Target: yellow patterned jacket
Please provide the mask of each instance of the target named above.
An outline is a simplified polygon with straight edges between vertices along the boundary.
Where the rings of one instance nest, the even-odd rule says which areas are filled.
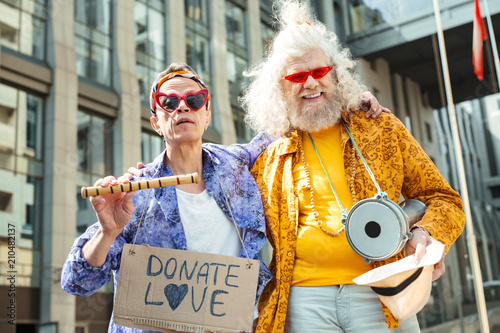
[[[393,115],[384,113],[375,119],[366,119],[364,112],[356,111],[348,115],[344,113],[343,117],[358,147],[373,173],[381,189],[386,192],[391,200],[398,202],[401,193],[405,199],[412,198],[420,200],[428,206],[423,218],[418,224],[428,230],[434,238],[445,244],[446,252],[462,232],[465,221],[460,197],[450,186],[418,143],[400,121]],[[261,192],[266,218],[267,235],[274,251],[270,267],[275,278],[268,283],[260,297],[259,308],[259,316],[255,332],[283,332],[296,247],[296,234],[298,222],[298,195],[292,177],[293,166],[301,161],[298,152],[298,133],[294,132],[290,137],[283,137],[271,144],[260,156],[254,165],[252,171]],[[354,184],[357,200],[373,197],[377,191],[357,153],[356,154]],[[352,143],[343,125],[341,131],[341,139],[346,175],[346,181],[350,184],[353,171]],[[397,327],[398,323],[387,308],[382,305],[389,328]],[[389,259],[374,263],[376,267],[404,258],[404,251]]]

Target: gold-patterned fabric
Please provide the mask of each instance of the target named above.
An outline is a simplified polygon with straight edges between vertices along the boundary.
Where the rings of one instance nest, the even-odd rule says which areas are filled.
[[[391,200],[398,202],[401,193],[405,199],[413,198],[422,201],[428,206],[423,218],[418,224],[428,230],[434,238],[445,244],[446,252],[462,232],[465,221],[460,196],[452,189],[420,146],[400,121],[393,115],[384,113],[375,119],[365,119],[365,112],[358,111],[342,115],[361,153],[370,167],[381,189],[386,192]],[[295,164],[301,162],[298,152],[298,133],[294,132],[290,137],[283,137],[273,143],[262,153],[252,169],[261,193],[266,217],[267,234],[274,251],[270,267],[274,277],[264,289],[259,302],[259,316],[255,332],[283,332],[296,247],[296,231],[298,220],[298,198],[297,189],[293,187],[292,171]],[[357,153],[354,183],[357,200],[373,197],[377,191]],[[352,143],[346,131],[342,127],[341,140],[347,183],[351,181],[352,171]],[[382,304],[389,328],[398,327],[397,321],[386,307]],[[376,267],[404,258],[404,251],[389,259],[374,263]]]

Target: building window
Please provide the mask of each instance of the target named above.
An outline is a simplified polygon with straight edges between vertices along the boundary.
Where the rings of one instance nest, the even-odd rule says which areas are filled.
[[[245,14],[245,8],[237,5],[233,1],[226,0],[225,4],[227,41],[226,66],[229,85],[230,104],[232,109],[233,119],[236,131],[238,142],[248,142],[251,138],[250,130],[246,128],[243,119],[244,114],[238,102],[238,96],[240,96],[242,91],[243,79],[242,72],[247,69],[248,65],[247,41],[247,37]]]
[[[334,1],[334,12],[335,32],[340,40],[340,41],[345,42],[346,36],[345,37],[344,19],[342,6],[339,3],[339,1]]]
[[[259,0],[261,9],[262,10],[270,14],[272,14],[272,0]]]
[[[242,143],[249,142],[254,135],[256,134],[245,124],[244,119],[244,112],[242,108],[237,105],[231,105],[233,119],[237,136],[238,142]]]
[[[228,50],[226,54],[226,61],[227,77],[229,82],[229,86],[231,95],[231,100],[237,101],[237,97],[241,92],[244,78],[242,72],[248,68],[248,62],[246,57],[239,54],[233,50]]]
[[[0,3],[0,26],[1,45],[35,58],[42,60],[45,58],[45,33],[47,9],[45,0],[24,0],[10,1],[2,0]]]
[[[198,74],[205,83],[210,87],[211,81],[210,56],[210,30],[208,20],[208,2],[201,0],[185,0],[186,32],[186,56],[187,62]]]
[[[32,235],[33,228],[37,223],[37,219],[40,219],[41,215],[41,208],[40,206],[42,198],[41,187],[42,183],[42,179],[38,177],[28,176],[25,183],[26,189],[25,205],[26,209],[26,221],[23,227],[26,231],[24,232],[29,235],[30,234]]]
[[[113,128],[111,120],[94,114],[79,110],[77,122],[78,130],[77,134],[78,154],[78,163],[77,167],[78,171],[92,177],[91,181],[103,176],[110,175],[112,167],[112,132]]]
[[[104,85],[111,86],[111,46],[112,42],[111,5],[111,0],[80,0],[75,2],[75,43],[77,62],[77,74],[81,77],[85,77]]]
[[[42,97],[2,84],[0,84],[0,114],[0,134],[0,152],[9,154],[13,154],[29,158],[35,160],[41,160],[43,143],[42,140],[43,135],[42,131],[44,102]]]
[[[432,2],[427,0],[423,1],[389,1],[367,0],[348,0],[348,4],[350,16],[351,33],[357,33],[366,30],[370,30],[377,26],[395,22],[400,18],[425,12],[432,11]]]
[[[266,54],[275,35],[275,30],[274,32],[273,26],[272,13],[271,4],[269,0],[261,0],[260,3],[261,28],[261,34],[263,50],[263,55]]]
[[[43,171],[43,132],[44,98],[7,85],[0,84],[0,134],[0,171],[0,177],[3,181],[0,185],[0,220],[15,224],[21,231],[21,236],[31,238],[36,227],[40,225],[42,200],[41,195]],[[39,239],[34,240],[34,245],[38,247]]]
[[[432,130],[431,126],[429,122],[425,121],[424,124],[426,136],[427,141],[430,143],[434,142],[433,141]]]
[[[234,44],[243,48],[246,48],[246,29],[244,9],[236,5],[232,1],[226,0],[225,5],[226,27],[228,41]]]
[[[43,105],[43,101],[40,97],[28,94],[26,100],[26,148],[32,156],[40,160],[42,157],[42,143]]]
[[[143,105],[149,105],[149,93],[151,84],[156,78],[157,74],[166,68],[166,52],[165,13],[163,1],[154,1],[136,0],[134,7],[135,37],[136,47],[137,74],[139,82],[141,101]]]
[[[155,158],[157,156],[165,149],[165,145],[161,137],[157,133],[149,131],[143,130],[141,134],[142,161],[146,164],[152,162]]]
[[[351,25],[351,33],[356,33],[364,30],[368,30],[385,22],[390,22],[392,18],[391,2],[383,2],[350,0],[349,5]]]
[[[274,31],[269,24],[262,22],[261,23],[261,28],[263,52],[264,56],[265,55],[269,49],[271,43],[274,37],[275,33]]]
[[[79,110],[77,118],[77,232],[83,232],[91,224],[95,222],[95,214],[88,199],[84,201],[80,196],[80,188],[83,186],[92,186],[96,180],[103,177],[111,174],[113,153],[112,148],[112,137],[113,127],[112,120],[108,118],[102,117],[86,111]]]
[[[272,10],[271,1],[269,0],[260,0],[260,25],[262,41],[262,54],[265,55],[269,49],[271,43],[276,33],[273,28]]]
[[[4,212],[11,213],[12,211],[12,194],[13,193],[0,191],[0,212]]]

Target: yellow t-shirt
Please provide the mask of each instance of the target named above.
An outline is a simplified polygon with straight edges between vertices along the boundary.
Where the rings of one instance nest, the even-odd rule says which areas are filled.
[[[318,286],[348,284],[353,284],[352,279],[372,269],[372,264],[364,264],[364,259],[353,251],[347,241],[344,230],[337,236],[332,237],[320,229],[312,211],[310,192],[306,186],[307,180],[303,163],[301,162],[296,164],[293,170],[294,187],[298,189],[299,205],[299,224],[295,264],[293,269],[292,286]],[[314,205],[324,228],[332,232],[338,231],[342,226],[340,209],[317,155],[306,133],[303,133],[303,148],[305,152],[305,161],[308,167],[311,184],[314,190]],[[347,212],[353,204],[353,198],[345,176],[340,138],[340,124],[331,128],[317,132],[311,133],[314,144],[343,207]]]

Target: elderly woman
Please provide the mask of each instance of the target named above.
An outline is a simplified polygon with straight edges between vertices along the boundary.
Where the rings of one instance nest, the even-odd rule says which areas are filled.
[[[148,179],[197,172],[200,176],[200,183],[152,189],[148,201],[146,191],[110,194],[90,199],[99,220],[76,240],[64,265],[62,275],[62,288],[69,293],[81,296],[89,296],[109,281],[111,272],[115,271],[114,282],[116,287],[119,273],[121,252],[125,243],[131,243],[137,235],[135,243],[158,247],[179,249],[239,257],[246,257],[238,233],[242,236],[249,258],[261,260],[258,254],[266,240],[263,208],[259,192],[250,170],[258,156],[274,139],[262,133],[248,144],[226,146],[211,144],[202,144],[202,136],[211,121],[210,96],[204,83],[188,65],[175,63],[158,76],[152,87],[151,102],[151,125],[156,132],[164,138],[166,149],[142,170],[143,179]],[[261,261],[256,300],[272,276],[265,264]],[[109,332],[138,332],[139,330],[115,325],[111,317]],[[372,95],[368,102],[374,108],[366,115],[378,115],[382,109]],[[113,176],[96,181],[95,186],[115,185],[119,183]],[[137,232],[143,205],[147,205],[145,216],[154,216],[154,219],[144,218],[141,225],[141,231]],[[119,181],[126,182],[128,178],[122,177]]]

